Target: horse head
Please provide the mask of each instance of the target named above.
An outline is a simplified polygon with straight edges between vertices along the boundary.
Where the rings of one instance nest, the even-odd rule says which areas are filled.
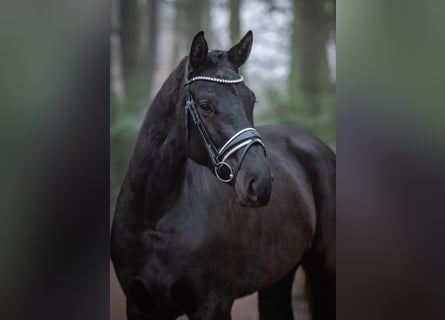
[[[237,200],[242,205],[248,207],[258,207],[265,206],[270,200],[272,188],[272,177],[266,157],[266,150],[259,134],[254,128],[253,117],[253,112],[255,101],[255,95],[245,84],[238,71],[248,58],[252,45],[252,32],[250,31],[235,45],[228,51],[215,50],[210,52],[202,30],[193,39],[189,56],[185,68],[184,78],[185,110],[185,114],[181,115],[184,119],[185,134],[187,141],[187,156],[198,164],[209,167],[212,172],[223,183],[227,183],[234,188]]]

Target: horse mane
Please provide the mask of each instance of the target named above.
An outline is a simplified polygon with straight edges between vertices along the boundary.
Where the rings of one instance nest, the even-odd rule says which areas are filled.
[[[138,152],[146,153],[148,145],[146,139],[156,146],[161,145],[164,141],[168,132],[175,122],[177,114],[176,109],[178,104],[185,103],[180,98],[183,88],[185,64],[187,60],[185,56],[180,62],[177,67],[173,70],[164,82],[151,103],[146,114],[136,143],[134,156],[138,157],[139,156]]]
[[[177,108],[185,102],[180,98],[183,92],[184,74],[185,66],[189,57],[184,57],[164,82],[154,98],[147,111],[134,147],[132,156],[130,160],[127,177],[134,188],[140,188],[145,189],[149,168],[147,164],[154,159],[159,156],[159,148],[164,142],[174,126],[178,122],[177,115],[178,117]]]

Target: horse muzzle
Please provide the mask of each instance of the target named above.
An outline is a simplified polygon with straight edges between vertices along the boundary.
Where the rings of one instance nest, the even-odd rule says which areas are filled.
[[[269,203],[272,193],[272,187],[273,177],[267,164],[262,161],[267,162],[264,156],[261,158],[257,156],[255,164],[251,161],[248,161],[249,165],[239,171],[237,180],[235,182],[235,191],[238,202],[243,206],[247,207],[256,208],[265,206]]]

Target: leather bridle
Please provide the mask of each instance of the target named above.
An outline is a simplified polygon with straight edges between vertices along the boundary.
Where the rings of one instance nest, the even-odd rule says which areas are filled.
[[[186,64],[185,73],[185,96],[186,100],[185,111],[185,124],[187,144],[189,139],[189,130],[188,126],[189,118],[191,118],[200,135],[211,161],[216,177],[221,181],[225,183],[230,183],[237,175],[243,161],[249,149],[255,144],[260,145],[266,154],[265,147],[258,132],[253,128],[245,128],[235,133],[223,146],[218,149],[211,138],[198,112],[193,98],[189,89],[189,85],[196,81],[207,81],[222,84],[234,84],[242,82],[244,80],[243,76],[233,80],[204,76],[198,76],[188,79],[188,67]],[[235,170],[225,161],[242,148],[244,148]]]

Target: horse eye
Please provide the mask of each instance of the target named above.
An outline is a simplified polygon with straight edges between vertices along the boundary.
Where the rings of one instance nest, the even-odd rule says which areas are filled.
[[[200,108],[205,112],[212,112],[212,111],[211,107],[207,104],[200,104]]]

